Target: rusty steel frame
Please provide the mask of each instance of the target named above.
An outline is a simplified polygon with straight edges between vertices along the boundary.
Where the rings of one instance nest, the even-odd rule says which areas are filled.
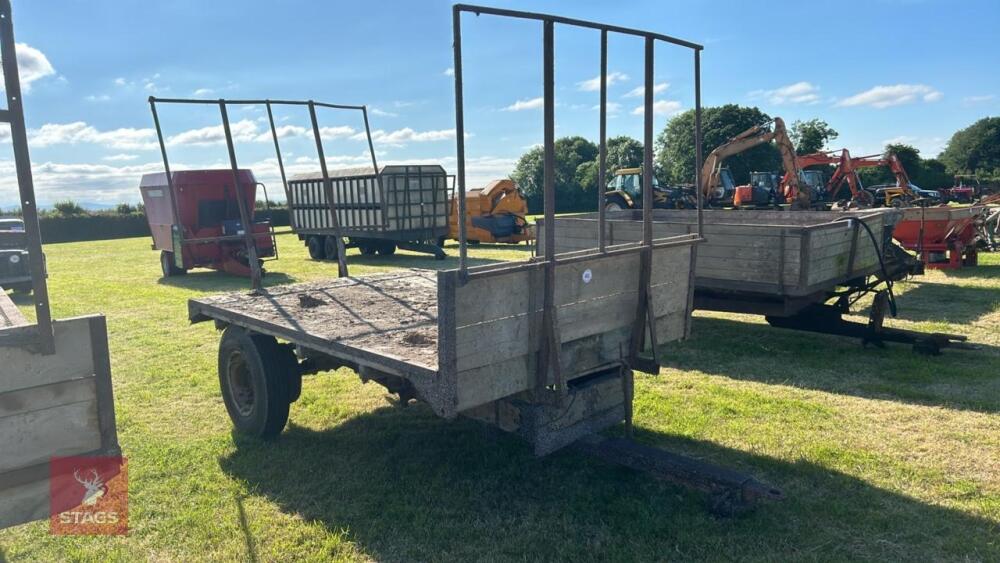
[[[175,220],[180,218],[176,200],[173,196],[173,182],[165,143],[156,104],[215,105],[219,107],[241,220],[244,226],[244,239],[250,264],[252,290],[259,291],[262,287],[262,276],[259,262],[257,258],[255,239],[268,235],[251,233],[250,213],[242,196],[242,188],[238,180],[238,166],[227,108],[233,105],[264,105],[267,111],[268,120],[287,203],[291,200],[272,107],[276,105],[307,107],[324,183],[324,192],[327,198],[338,248],[338,276],[344,277],[349,275],[331,179],[329,175],[316,110],[320,108],[361,111],[362,115],[373,169],[377,179],[379,192],[385,198],[374,148],[368,117],[367,107],[363,105],[334,104],[309,100],[238,99],[218,99],[158,98],[150,95],[149,102],[171,197],[172,212]],[[196,239],[199,243],[233,240],[232,235]],[[194,239],[187,239],[181,229],[181,244],[190,243]]]
[[[29,334],[25,334],[16,339],[18,345],[31,344],[42,354],[54,354],[54,336],[52,324],[51,310],[46,278],[46,272],[30,158],[27,139],[22,96],[13,30],[11,5],[9,0],[0,0],[0,50],[7,103],[6,109],[0,109],[0,123],[7,122],[10,127],[22,217],[26,234],[29,257],[29,268],[32,281],[32,297],[36,315],[36,321]]]
[[[695,107],[696,114],[695,139],[697,161],[701,161],[701,140],[700,50],[701,45],[666,35],[629,28],[546,14],[461,4],[453,5],[453,33],[457,160],[457,191],[460,197],[466,191],[465,171],[464,110],[461,17],[463,12],[479,15],[488,15],[542,22],[543,31],[543,100],[544,128],[543,151],[544,246],[543,253],[544,276],[543,329],[536,388],[547,386],[550,374],[561,394],[565,391],[559,363],[556,313],[554,302],[556,257],[554,239],[555,191],[554,187],[555,165],[554,142],[555,138],[554,37],[554,24],[600,30],[600,112],[598,224],[598,252],[606,253],[605,233],[606,225],[603,188],[607,172],[607,33],[614,33],[642,37],[645,43],[644,147],[643,164],[643,235],[641,244],[632,250],[641,253],[641,269],[638,310],[629,357],[630,364],[643,366],[638,354],[648,324],[655,351],[655,334],[649,309],[650,279],[653,243],[652,239],[653,115],[653,58],[655,43],[659,41],[691,49],[694,53]],[[467,230],[464,221],[459,221],[459,263],[460,279],[464,281],[490,272],[469,272],[467,252]],[[698,238],[703,234],[702,199],[698,188]],[[467,209],[465,198],[458,197],[458,217],[464,217]],[[653,362],[644,365],[651,368],[655,362],[655,352]]]

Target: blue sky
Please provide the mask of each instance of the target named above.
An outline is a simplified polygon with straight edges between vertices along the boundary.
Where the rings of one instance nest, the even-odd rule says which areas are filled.
[[[39,200],[45,204],[68,197],[87,202],[137,201],[139,175],[161,169],[147,96],[297,98],[369,106],[379,160],[439,162],[454,172],[455,158],[450,2],[435,1],[322,2],[318,1],[36,1],[14,0],[14,15],[31,148]],[[994,1],[878,0],[834,3],[713,1],[533,2],[496,0],[493,5],[552,13],[648,29],[703,43],[703,104],[752,104],[789,121],[820,117],[841,133],[831,148],[845,146],[855,154],[875,152],[889,140],[915,144],[926,157],[936,155],[954,131],[1000,109],[1000,47],[995,40],[1000,4]],[[468,187],[508,174],[519,155],[541,141],[541,27],[539,23],[464,16]],[[586,82],[598,73],[598,32],[556,27],[557,135],[597,136],[597,91]],[[164,108],[161,117],[176,167],[220,166],[227,162],[216,109]],[[641,137],[642,44],[639,39],[611,36],[609,52],[611,118],[608,133]],[[657,131],[677,112],[692,107],[691,54],[685,49],[661,45],[656,50]],[[272,150],[261,108],[231,109],[240,162],[280,192]],[[328,159],[333,167],[363,164],[367,157],[358,114],[331,111],[320,114]],[[286,161],[295,172],[317,168],[305,111],[278,112]],[[9,148],[0,147],[0,207],[17,202]]]

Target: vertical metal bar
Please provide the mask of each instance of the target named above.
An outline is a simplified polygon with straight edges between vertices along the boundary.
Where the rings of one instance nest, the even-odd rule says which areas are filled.
[[[607,148],[606,144],[607,126],[607,30],[601,29],[600,73],[600,102],[599,165],[597,189],[598,195],[598,247],[600,252],[604,252],[606,247],[605,232],[606,215],[605,204],[605,198],[607,166]]]
[[[291,199],[279,143],[272,111],[272,105],[269,99],[265,104],[266,107],[275,150],[283,187],[286,197],[286,205],[289,210],[289,217],[291,223]]]
[[[703,237],[703,197],[701,181],[702,154],[701,103],[700,58],[700,50],[695,48],[694,55],[695,109],[695,183],[696,191],[698,236]]]
[[[40,232],[23,109],[10,2],[4,0],[0,5],[0,55],[4,77],[7,102],[7,114],[10,127],[22,216],[27,238],[27,249],[29,253],[29,270],[31,275],[39,351],[45,354],[54,353],[54,338],[46,277],[46,271]]]
[[[374,174],[376,175],[376,186],[384,205],[385,196],[381,174],[378,167],[369,122],[366,104],[362,109],[363,118],[366,131],[367,140]],[[383,213],[383,227],[387,229],[387,214]]]
[[[456,4],[453,8],[453,47],[454,61],[453,66],[455,86],[456,127],[457,187],[455,196],[458,206],[457,215],[459,239],[459,277],[462,284],[467,278],[467,246],[466,205],[465,196],[466,187],[465,166],[464,124],[463,90],[461,41],[461,11]]]
[[[544,158],[543,189],[544,211],[544,279],[542,344],[540,348],[539,369],[536,382],[536,390],[544,387],[551,371],[556,388],[562,397],[567,393],[562,381],[560,361],[560,341],[558,334],[555,306],[555,228],[554,221],[556,198],[554,182],[555,172],[555,152],[554,148],[555,124],[554,109],[555,105],[554,66],[554,24],[550,19],[543,22],[543,56]]]
[[[319,162],[323,179],[323,187],[331,216],[338,253],[338,277],[348,277],[348,271],[341,229],[334,198],[333,187],[329,176],[320,132],[314,103],[311,99],[308,104],[312,128],[314,135]]]
[[[642,205],[643,227],[643,245],[650,246],[652,241],[652,228],[653,192],[652,188],[653,178],[653,129],[654,117],[653,113],[654,79],[654,40],[648,36],[645,40],[645,81],[644,104],[644,154],[642,176]]]
[[[232,137],[226,104],[223,100],[219,100],[219,105],[234,184],[234,189],[244,234],[244,238],[251,275],[251,283],[253,291],[259,291],[262,287],[262,280],[261,269],[256,249],[256,243],[253,232],[252,216],[245,200],[243,189],[240,179],[234,144]]]
[[[150,96],[149,101],[150,105],[161,154],[163,160],[169,200],[171,205],[172,214],[172,232],[175,228],[178,232],[181,243],[181,248],[174,251],[183,253],[184,230],[180,222],[179,210],[176,195],[174,191],[172,175],[169,164],[165,142],[158,116],[155,97]]]

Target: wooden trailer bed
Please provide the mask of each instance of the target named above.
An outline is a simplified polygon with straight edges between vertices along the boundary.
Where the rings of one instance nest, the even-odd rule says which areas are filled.
[[[406,270],[370,276],[343,278],[276,287],[256,293],[240,293],[193,299],[189,303],[189,318],[193,323],[213,319],[223,326],[233,324],[295,344],[303,357],[323,355],[357,368],[363,377],[395,376],[407,380],[415,389],[416,396],[431,405],[438,414],[447,417],[528,390],[534,386],[542,320],[543,260],[525,263],[505,263],[469,268],[469,278],[463,282],[458,270],[438,271]],[[640,287],[640,251],[635,245],[622,245],[602,254],[590,251],[561,256],[556,267],[556,310],[562,369],[568,381],[622,361],[628,351]],[[690,274],[696,235],[682,235],[654,243],[650,290],[657,342],[663,343],[688,335],[691,303]]]
[[[731,210],[704,210],[704,244],[699,246],[696,273],[696,289],[731,290],[790,297],[809,296],[848,280],[877,272],[879,268],[878,256],[886,239],[886,228],[891,228],[900,218],[899,211],[886,209],[857,212],[826,212]],[[597,247],[597,214],[556,217],[556,251],[562,253]],[[607,212],[607,244],[639,241],[641,234],[641,210]],[[694,210],[656,210],[652,213],[655,238],[697,231],[697,216]],[[847,216],[865,221],[874,234],[878,245],[877,250],[866,231],[855,222],[846,221]],[[543,242],[543,219],[538,226],[540,249]]]

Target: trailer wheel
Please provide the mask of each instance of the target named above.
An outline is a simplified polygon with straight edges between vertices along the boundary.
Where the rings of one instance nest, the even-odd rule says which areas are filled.
[[[331,235],[323,237],[323,243],[325,258],[331,260],[337,260],[339,256],[339,250],[336,237]]]
[[[382,241],[377,248],[378,254],[385,256],[390,256],[394,254],[397,250],[397,246],[395,242],[389,241]]]
[[[279,435],[287,423],[294,384],[291,377],[298,373],[289,362],[290,352],[287,347],[279,346],[273,337],[249,333],[241,327],[231,326],[224,331],[219,348],[219,373],[222,395],[228,414],[238,432],[262,439],[272,439]]]
[[[369,256],[375,255],[379,248],[380,244],[378,241],[363,241],[358,243],[358,247],[362,255]]]
[[[169,251],[163,250],[160,258],[163,277],[169,277],[183,275],[187,273],[187,269],[179,268],[177,267],[174,261],[174,253]]]
[[[325,244],[322,236],[311,235],[307,238],[306,245],[311,259],[316,260],[322,260],[326,258],[326,253]]]

